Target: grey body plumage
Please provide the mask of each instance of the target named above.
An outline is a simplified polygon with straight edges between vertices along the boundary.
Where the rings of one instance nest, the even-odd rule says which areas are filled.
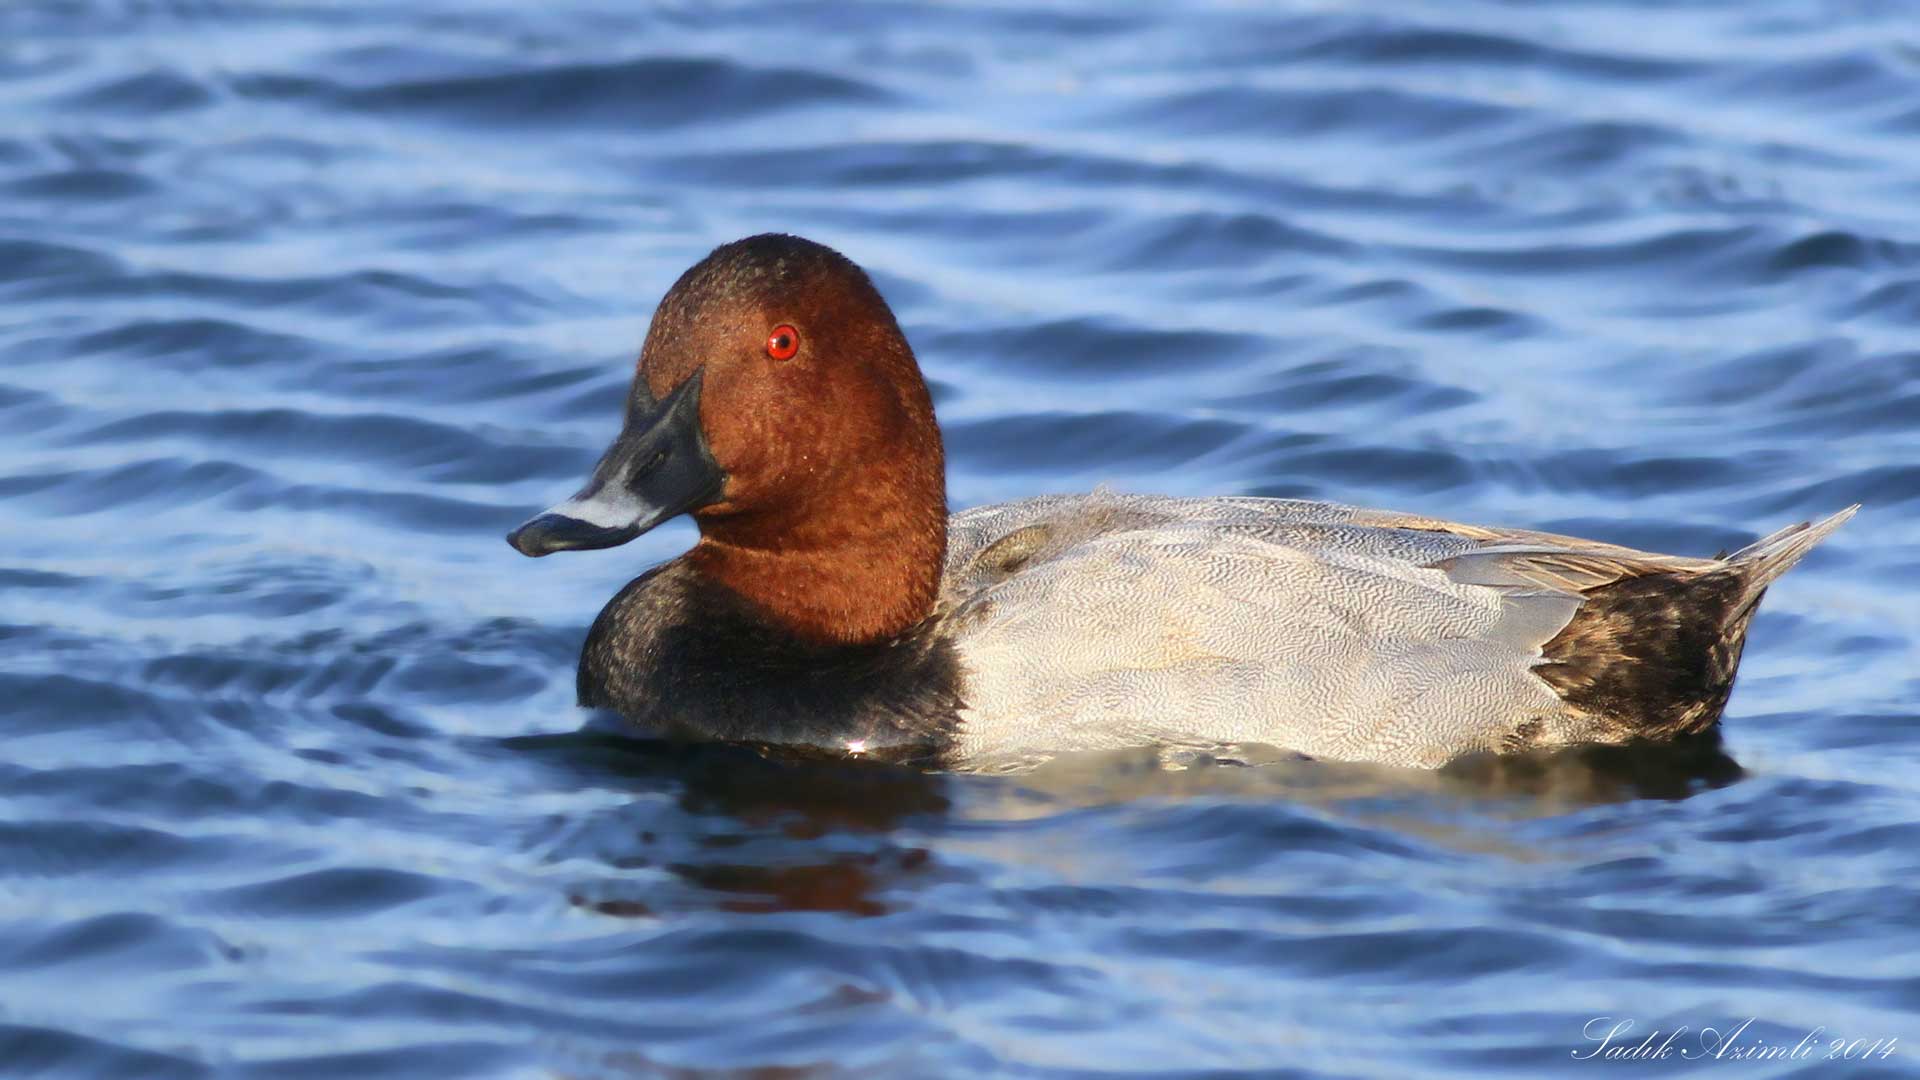
[[[952,519],[940,614],[960,656],[964,701],[953,757],[971,768],[1018,764],[1057,752],[1158,743],[1269,743],[1323,758],[1435,767],[1474,752],[1666,737],[1710,726],[1724,704],[1751,614],[1766,586],[1854,512],[1790,528],[1723,560],[1666,556],[1552,534],[1481,527],[1326,503],[1248,498],[1183,499],[1097,494],[1034,499],[965,511]]]

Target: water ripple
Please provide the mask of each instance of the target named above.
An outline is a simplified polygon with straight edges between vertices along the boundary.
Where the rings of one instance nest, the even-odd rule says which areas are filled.
[[[888,105],[892,95],[869,82],[796,68],[760,68],[718,58],[654,57],[599,64],[557,64],[490,74],[348,87],[323,78],[256,74],[235,79],[231,87],[241,95],[276,99],[324,97],[346,107],[387,115],[415,113],[458,125],[487,127],[524,125],[586,127],[631,125],[675,126],[817,105]]]
[[[1633,1015],[1642,1031],[1744,1020],[1769,1041],[1903,1036],[1920,1001],[1911,966],[1920,797],[1914,589],[1920,586],[1920,224],[1912,179],[1920,84],[1907,8],[1889,3],[1461,5],[1109,7],[516,5],[484,0],[380,6],[101,2],[0,6],[0,775],[0,1071],[69,1076],[1356,1075],[1542,1076],[1569,1058],[1593,1016]],[[1470,760],[1437,775],[1303,761],[1270,747],[1085,755],[1017,776],[951,776],[654,740],[574,705],[573,664],[598,605],[693,534],[675,525],[614,551],[526,563],[500,534],[579,483],[616,427],[652,302],[714,243],[770,228],[818,237],[869,267],[927,366],[943,421],[954,505],[1083,488],[1308,495],[1705,555],[1857,499],[1861,517],[1769,591],[1721,731],[1683,744]]]

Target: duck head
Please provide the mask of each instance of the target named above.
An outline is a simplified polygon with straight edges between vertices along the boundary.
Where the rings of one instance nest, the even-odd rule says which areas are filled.
[[[680,277],[656,310],[638,361],[622,429],[581,491],[516,529],[507,540],[526,556],[617,546],[684,512],[693,515],[701,539],[686,558],[702,579],[732,590],[788,631],[821,642],[865,642],[896,635],[928,616],[937,594],[946,537],[943,451],[927,388],[896,319],[863,271],[832,249],[797,237],[767,234],[723,245]]]

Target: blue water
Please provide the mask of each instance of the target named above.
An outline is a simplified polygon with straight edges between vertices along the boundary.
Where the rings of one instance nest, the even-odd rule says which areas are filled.
[[[273,4],[131,1],[0,6],[0,1074],[11,1076],[1161,1076],[1920,1075],[1920,24],[1906,0],[1252,5],[915,5]],[[1717,751],[1555,758],[1433,775],[1272,759],[1082,757],[1009,778],[798,764],[640,740],[573,708],[573,660],[592,615],[624,581],[690,542],[679,524],[617,551],[528,562],[501,542],[509,527],[576,486],[612,432],[652,303],[715,243],[776,228],[833,244],[874,272],[934,380],[957,506],[1083,488],[1322,497],[1704,555],[1859,500],[1867,509],[1767,597]],[[1667,1061],[1590,1061],[1598,1017],[1680,1037]],[[1701,1060],[1700,1031],[1752,1021],[1733,1049],[1820,1039],[1799,1060]],[[1893,1055],[1834,1067],[1830,1039],[1898,1040]]]

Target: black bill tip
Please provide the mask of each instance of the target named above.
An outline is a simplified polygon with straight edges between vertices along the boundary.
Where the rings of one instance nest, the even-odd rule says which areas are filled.
[[[523,555],[536,558],[559,551],[609,548],[629,542],[643,531],[635,525],[616,527],[601,526],[556,513],[544,513],[530,520],[508,535],[507,542]]]

